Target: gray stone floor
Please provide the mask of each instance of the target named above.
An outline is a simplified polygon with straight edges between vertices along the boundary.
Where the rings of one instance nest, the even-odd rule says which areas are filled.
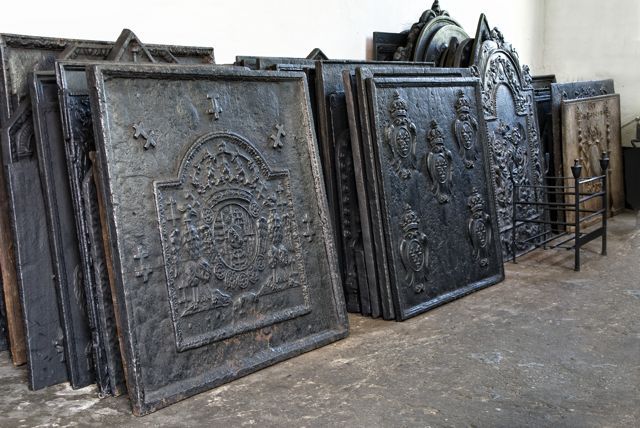
[[[590,244],[583,254],[583,272],[572,271],[572,253],[562,250],[537,251],[522,259],[518,265],[507,263],[507,281],[402,323],[380,321],[351,316],[352,334],[345,340],[266,369],[209,392],[191,398],[142,418],[131,417],[127,397],[98,400],[92,387],[78,390],[62,385],[35,392],[27,391],[24,368],[13,368],[6,353],[0,354],[0,426],[178,426],[360,426],[364,427],[441,426],[515,427],[519,426],[624,427],[640,426],[640,230],[633,215],[624,213],[611,221],[608,257],[598,255],[599,241]]]

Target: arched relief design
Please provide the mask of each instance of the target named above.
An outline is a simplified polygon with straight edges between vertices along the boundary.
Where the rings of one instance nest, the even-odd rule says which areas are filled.
[[[309,299],[302,253],[305,240],[300,237],[294,214],[289,171],[285,170],[272,170],[255,147],[244,138],[232,133],[212,133],[200,137],[183,157],[176,181],[155,182],[155,191],[166,271],[167,286],[178,349],[185,350],[290,319],[309,312]]]
[[[474,73],[481,79],[483,112],[487,125],[488,141],[491,158],[496,206],[503,253],[508,256],[513,255],[512,242],[514,184],[525,186],[539,186],[544,184],[544,170],[541,153],[531,75],[528,66],[521,67],[517,52],[504,38],[499,30],[495,29],[491,31],[491,38],[483,43],[477,62],[474,66]],[[532,223],[518,227],[516,241],[522,243],[542,232],[541,226]],[[540,189],[526,187],[521,189],[517,200],[531,202],[543,202],[546,198]],[[541,210],[535,206],[518,206],[517,217],[533,219],[542,215]],[[531,244],[520,244],[514,251],[519,252],[527,250]]]

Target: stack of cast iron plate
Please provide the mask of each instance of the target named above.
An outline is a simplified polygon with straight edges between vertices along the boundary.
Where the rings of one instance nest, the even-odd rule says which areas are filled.
[[[2,173],[0,177],[0,256],[12,357],[16,366],[27,362],[29,386],[33,390],[69,380],[74,389],[96,383],[101,397],[128,393],[135,414],[143,414],[274,363],[346,336],[347,322],[310,103],[310,94],[305,73],[293,71],[253,71],[243,67],[214,65],[212,48],[145,45],[128,29],[114,43],[2,35]]]

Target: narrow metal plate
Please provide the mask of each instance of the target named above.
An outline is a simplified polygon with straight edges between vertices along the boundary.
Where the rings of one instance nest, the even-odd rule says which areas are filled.
[[[105,65],[92,67],[90,77],[92,110],[100,122],[95,123],[103,202],[114,277],[114,297],[130,398],[135,414],[143,414],[287,358],[344,337],[348,327],[335,256],[335,250],[312,123],[304,74],[187,67]],[[220,110],[210,108],[212,96],[218,97]]]
[[[377,225],[381,224],[379,201],[374,195],[377,187],[377,178],[373,172],[373,154],[363,146],[364,139],[370,138],[370,127],[369,110],[362,72],[362,67],[356,67],[356,70],[344,70],[343,77],[346,94],[351,146],[356,189],[345,191],[358,194],[358,203],[361,226],[362,243],[367,269],[369,291],[366,293],[361,290],[362,314],[371,315],[371,299],[379,299],[381,308],[382,317],[386,319],[395,319],[395,314],[393,301],[388,284],[388,271],[382,230]],[[429,67],[415,63],[409,64],[382,64],[370,63],[366,65],[367,77],[382,76],[425,77],[429,76],[452,77],[470,76],[469,69],[452,69]],[[360,248],[355,245],[349,245],[355,249]],[[346,184],[340,179],[341,187]],[[337,174],[343,173],[338,169]]]

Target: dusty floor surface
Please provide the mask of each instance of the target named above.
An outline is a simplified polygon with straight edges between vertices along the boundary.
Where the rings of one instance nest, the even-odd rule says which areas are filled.
[[[12,368],[7,352],[0,354],[0,427],[133,426],[350,426],[367,427],[442,426],[516,427],[520,426],[621,427],[640,426],[640,230],[633,215],[624,214],[611,221],[608,257],[599,256],[600,241],[592,242],[583,253],[583,272],[574,273],[572,253],[562,250],[537,251],[522,259],[517,265],[507,263],[507,281],[402,323],[378,321],[352,315],[352,333],[347,339],[264,370],[142,418],[132,417],[126,397],[98,400],[93,387],[74,391],[66,384],[35,392],[27,391],[24,368]]]

